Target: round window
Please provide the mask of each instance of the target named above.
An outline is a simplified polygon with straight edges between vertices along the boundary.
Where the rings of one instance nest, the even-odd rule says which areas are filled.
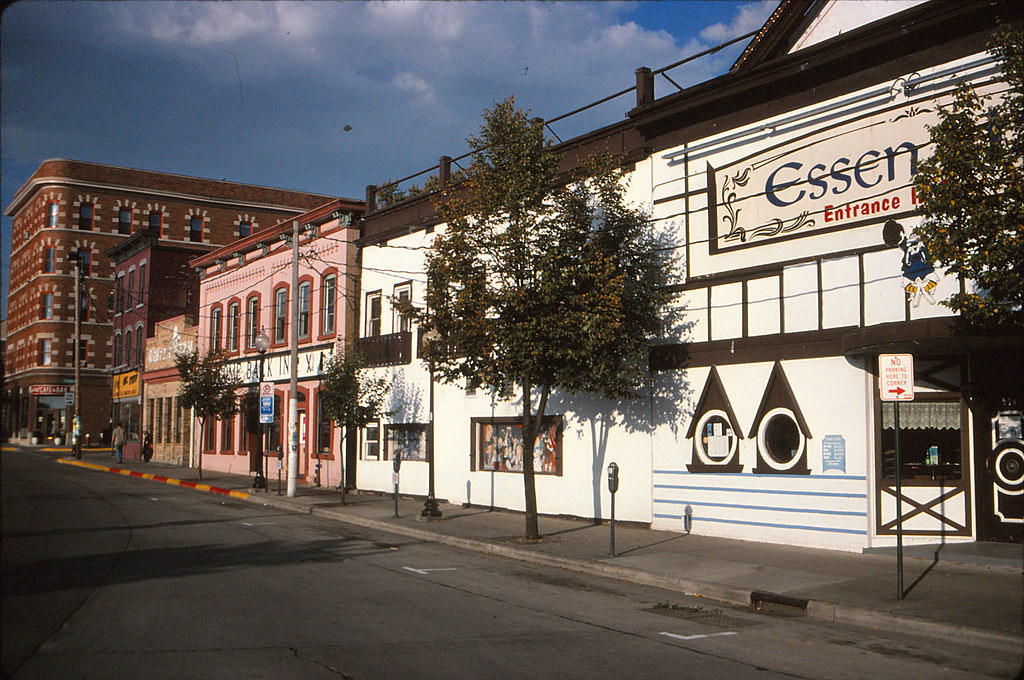
[[[790,409],[778,408],[768,412],[762,420],[758,434],[758,444],[764,460],[770,466],[778,470],[787,470],[793,467],[800,459],[804,448],[805,440]]]
[[[725,412],[720,410],[710,410],[703,415],[699,421],[694,435],[696,452],[699,459],[704,463],[710,465],[718,465],[727,463],[734,456],[737,446],[737,438]]]

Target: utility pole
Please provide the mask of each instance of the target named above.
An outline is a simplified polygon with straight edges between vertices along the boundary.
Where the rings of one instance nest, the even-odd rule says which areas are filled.
[[[74,389],[72,427],[72,451],[75,458],[80,459],[82,454],[80,442],[81,432],[80,409],[81,400],[80,383],[81,310],[81,252],[75,251],[68,256],[75,262],[74,283],[74,321],[75,325],[73,357],[74,367]]]
[[[299,308],[300,301],[298,289],[299,271],[299,224],[297,220],[293,220],[292,240],[292,266],[291,289],[292,306],[291,311],[290,376],[289,418],[290,438],[290,445],[288,463],[287,497],[296,497],[298,458],[299,430],[298,405],[298,346],[299,334],[298,330]]]

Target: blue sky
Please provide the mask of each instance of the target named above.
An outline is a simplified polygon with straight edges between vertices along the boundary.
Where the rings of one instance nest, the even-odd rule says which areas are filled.
[[[656,69],[759,27],[777,4],[773,1],[549,2],[376,2],[344,1],[262,2],[76,2],[23,0],[5,8],[0,25],[0,191],[4,208],[44,158],[69,158],[362,199],[366,186],[411,175],[432,166],[440,155],[462,156],[466,138],[478,130],[482,109],[510,95],[536,115],[550,119],[633,85],[636,67]],[[552,126],[562,139],[620,120],[633,103],[630,95]],[[671,72],[673,79],[686,86],[724,72],[741,48],[737,47]],[[3,290],[1,316],[6,317],[11,219],[3,216]],[[675,88],[659,78],[658,97]]]

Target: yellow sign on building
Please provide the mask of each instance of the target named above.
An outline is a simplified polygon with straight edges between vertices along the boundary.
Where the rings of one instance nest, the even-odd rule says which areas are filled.
[[[113,376],[112,395],[113,400],[139,396],[140,392],[140,375],[138,371],[132,371]]]

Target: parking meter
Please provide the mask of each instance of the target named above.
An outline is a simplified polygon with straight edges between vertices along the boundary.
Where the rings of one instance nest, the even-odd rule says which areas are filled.
[[[608,489],[613,494],[617,492],[619,484],[618,467],[616,463],[612,461],[607,468],[608,482]]]
[[[608,466],[607,471],[608,487],[611,494],[610,533],[610,545],[609,554],[612,558],[616,556],[615,543],[615,495],[619,487],[618,467],[615,462],[611,462]]]
[[[399,518],[399,473],[401,462],[401,450],[395,450],[393,457],[393,463],[394,503],[394,517]]]

